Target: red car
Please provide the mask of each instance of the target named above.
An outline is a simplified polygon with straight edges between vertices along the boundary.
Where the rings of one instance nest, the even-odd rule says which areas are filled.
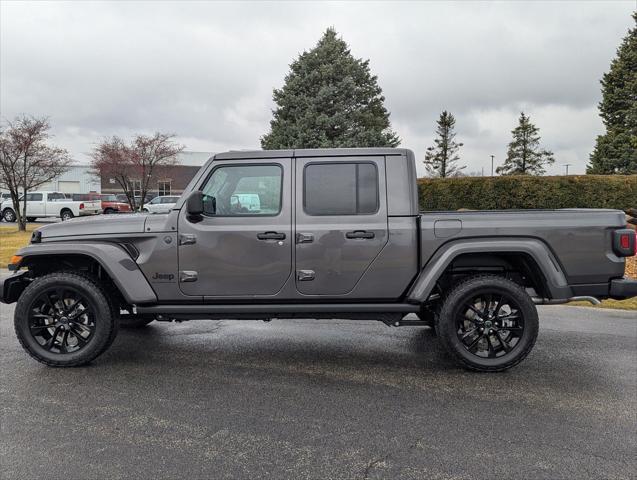
[[[132,212],[130,206],[127,202],[123,202],[118,199],[117,195],[111,194],[105,194],[89,193],[85,194],[73,194],[73,200],[101,200],[103,214],[128,213]]]
[[[110,194],[104,194],[99,196],[102,202],[103,214],[120,213],[130,213],[131,211],[130,205],[126,202],[120,201],[116,195]]]

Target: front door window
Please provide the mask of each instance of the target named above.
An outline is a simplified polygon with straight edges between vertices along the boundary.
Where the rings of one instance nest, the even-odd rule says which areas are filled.
[[[220,216],[241,216],[245,215],[274,216],[278,215],[281,209],[282,168],[277,165],[243,165],[241,166],[223,166],[216,169],[203,187],[205,214]]]

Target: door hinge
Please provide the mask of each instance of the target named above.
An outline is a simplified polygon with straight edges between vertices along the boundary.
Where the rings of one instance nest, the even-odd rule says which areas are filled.
[[[180,234],[179,237],[179,245],[188,245],[195,244],[196,242],[196,235],[192,234]]]
[[[310,281],[314,279],[315,277],[315,271],[311,270],[298,270],[297,273],[297,279],[300,281]]]
[[[198,273],[195,271],[180,271],[180,282],[184,283],[197,281],[198,277]]]

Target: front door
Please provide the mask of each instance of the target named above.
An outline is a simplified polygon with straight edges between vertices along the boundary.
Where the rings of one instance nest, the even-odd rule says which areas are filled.
[[[211,172],[198,188],[204,193],[204,214],[198,218],[189,218],[184,207],[179,214],[179,277],[181,291],[187,295],[213,297],[240,297],[271,296],[280,291],[291,273],[292,261],[291,173],[291,159],[271,159],[263,162],[235,160],[214,163]]]
[[[305,295],[339,296],[351,292],[388,240],[385,176],[385,156],[362,157],[296,158],[296,284],[298,292]]]
[[[27,202],[26,215],[29,217],[36,217],[44,216],[46,212],[44,199],[42,193],[28,193],[26,198]]]

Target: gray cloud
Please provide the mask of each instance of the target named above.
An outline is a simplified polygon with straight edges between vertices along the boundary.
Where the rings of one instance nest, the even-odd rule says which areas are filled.
[[[545,146],[555,151],[558,160],[551,172],[561,172],[561,163],[574,163],[571,171],[583,173],[595,136],[603,130],[595,107],[600,98],[599,81],[632,21],[633,2],[550,2],[444,3],[440,2],[342,3],[216,3],[192,2],[32,3],[3,1],[0,5],[0,113],[5,120],[21,113],[51,116],[58,143],[70,149],[79,161],[87,161],[86,154],[101,136],[158,130],[175,132],[190,149],[215,151],[232,148],[257,148],[270,119],[272,88],[281,86],[290,62],[301,52],[312,47],[327,26],[334,26],[350,45],[355,56],[370,58],[372,70],[379,76],[394,127],[406,145],[421,156],[433,139],[434,123],[440,111],[447,108],[457,116],[458,138],[466,144],[461,153],[471,171],[489,167],[491,153],[502,162],[519,111],[524,109],[540,127]]]

